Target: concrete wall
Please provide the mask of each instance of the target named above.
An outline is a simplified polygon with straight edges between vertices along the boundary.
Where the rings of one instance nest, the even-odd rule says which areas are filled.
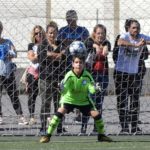
[[[20,50],[19,57],[15,61],[19,67],[25,67],[29,64],[26,57],[26,53],[22,52],[27,50],[27,46],[30,41],[30,34],[33,27],[38,24],[45,28],[48,21],[53,20],[58,23],[59,28],[66,25],[65,14],[67,10],[71,9],[75,9],[78,14],[78,24],[82,26],[86,26],[91,34],[93,28],[97,23],[101,23],[105,25],[107,29],[107,36],[113,46],[116,34],[124,32],[124,23],[127,18],[135,18],[139,20],[142,28],[141,32],[149,35],[150,29],[149,31],[150,23],[149,15],[150,1],[148,0],[106,0],[48,0],[27,0],[29,1],[23,0],[1,0],[0,7],[0,19],[4,25],[4,31],[2,36],[10,38],[13,42],[19,52]]]

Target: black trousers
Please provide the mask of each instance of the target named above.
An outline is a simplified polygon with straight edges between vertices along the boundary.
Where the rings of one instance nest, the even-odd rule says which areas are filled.
[[[131,127],[133,128],[137,128],[138,119],[139,115],[140,105],[139,97],[141,85],[141,80],[138,74],[129,74],[117,71],[115,71],[114,74],[114,79],[116,91],[117,99],[117,108],[119,116],[119,118],[122,129],[129,128],[128,115],[128,109],[130,108],[131,123]],[[130,101],[129,102],[129,97],[131,97]]]
[[[41,110],[41,116],[40,114],[41,122],[41,129],[46,131],[47,117],[49,117],[51,112],[52,112],[51,109],[51,103],[53,99],[54,108],[54,112],[57,112],[58,107],[60,98],[60,94],[58,90],[58,81],[56,80],[55,79],[50,81],[51,80],[44,80],[40,79],[40,93],[42,101]]]
[[[14,73],[12,73],[9,78],[3,77],[5,76],[0,76],[0,115],[2,115],[2,103],[1,105],[2,92],[3,88],[5,88],[7,93],[9,96],[14,109],[17,115],[21,115],[23,114],[21,106],[19,99],[19,93],[16,86],[16,82]]]
[[[27,76],[27,81],[28,85],[27,86],[28,100],[28,107],[30,115],[30,117],[34,117],[35,107],[35,102],[38,95],[38,90],[39,92],[38,85],[38,79],[35,79],[33,75],[28,73]]]

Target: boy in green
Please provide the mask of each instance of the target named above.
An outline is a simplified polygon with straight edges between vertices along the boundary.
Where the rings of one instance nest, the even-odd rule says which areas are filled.
[[[80,110],[85,116],[89,116],[89,115],[93,117],[95,121],[98,133],[98,141],[106,141],[110,142],[113,140],[104,134],[104,124],[100,114],[99,113],[96,109],[94,105],[92,100],[90,98],[89,94],[93,94],[96,92],[96,88],[94,85],[94,81],[92,77],[89,72],[87,72],[84,68],[85,57],[78,55],[73,56],[72,69],[73,67],[73,69],[67,73],[64,79],[61,84],[61,90],[62,90],[60,103],[60,107],[59,107],[57,112],[53,117],[48,127],[48,133],[47,135],[42,137],[40,140],[41,143],[45,143],[49,142],[52,134],[65,114],[66,113],[72,112],[74,108],[76,108]]]

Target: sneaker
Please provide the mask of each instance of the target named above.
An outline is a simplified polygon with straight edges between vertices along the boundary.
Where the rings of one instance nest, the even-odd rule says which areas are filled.
[[[104,134],[98,134],[98,142],[112,142],[112,139]]]
[[[19,119],[19,123],[17,124],[22,125],[28,125],[28,122],[25,117],[20,117]]]
[[[75,123],[80,123],[82,119],[81,118],[80,114],[79,116],[75,117],[74,121],[75,119]]]
[[[0,125],[4,124],[3,123],[3,119],[1,115],[0,117]]]
[[[41,136],[46,136],[47,134],[46,130],[45,130],[41,128],[39,134]]]
[[[144,123],[140,120],[139,119],[138,124],[142,124]]]
[[[29,125],[33,125],[37,123],[35,119],[36,118],[30,118]]]
[[[85,128],[81,128],[81,132],[79,133],[84,134],[86,133],[86,129]]]
[[[129,133],[129,129],[127,128],[123,129],[122,129],[119,134],[122,135],[128,135]]]
[[[51,135],[46,135],[42,137],[41,136],[40,143],[48,143],[50,140]]]
[[[132,128],[131,130],[131,134],[136,135],[142,134],[142,130],[138,127],[136,128]]]

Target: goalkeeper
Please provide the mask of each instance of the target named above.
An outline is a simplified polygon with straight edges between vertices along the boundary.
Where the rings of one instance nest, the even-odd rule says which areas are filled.
[[[94,85],[94,81],[92,77],[89,72],[88,72],[84,69],[85,61],[85,57],[80,55],[75,55],[74,57],[73,55],[72,66],[72,70],[68,72],[65,76],[65,77],[60,86],[61,88],[61,94],[60,107],[59,107],[57,112],[56,113],[53,117],[48,127],[47,134],[47,135],[42,137],[40,140],[41,143],[45,143],[49,142],[52,135],[52,134],[65,114],[73,111],[74,107],[80,110],[85,116],[92,116],[94,119],[96,124],[98,135],[98,140],[99,142],[104,141],[111,142],[112,140],[111,138],[107,137],[104,133],[104,123],[101,117],[101,115],[96,109],[89,95],[94,94],[99,87],[95,87]]]

